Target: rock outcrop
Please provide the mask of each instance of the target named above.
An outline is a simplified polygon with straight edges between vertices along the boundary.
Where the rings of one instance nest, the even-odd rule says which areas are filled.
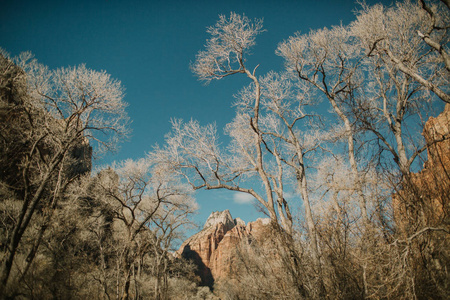
[[[412,208],[420,207],[421,211],[421,220],[428,225],[435,225],[435,223],[439,223],[441,218],[445,216],[449,209],[450,189],[450,104],[447,104],[443,112],[435,118],[430,118],[424,126],[423,135],[427,144],[427,155],[428,159],[424,164],[423,169],[417,173],[412,173],[408,181],[404,182],[402,189],[393,195],[394,214],[396,222],[402,232],[406,234],[410,225],[414,226],[416,222]]]
[[[201,285],[212,287],[215,281],[221,278],[228,277],[233,273],[233,262],[236,257],[236,247],[243,241],[249,242],[255,239],[259,240],[264,239],[265,233],[269,229],[270,219],[259,219],[246,225],[244,221],[238,218],[234,220],[229,211],[226,210],[221,212],[214,212],[210,215],[201,231],[186,240],[177,252],[177,255],[192,260],[198,267],[198,274],[201,279]]]
[[[205,223],[203,229],[207,229],[221,223],[226,227],[224,228],[229,228],[226,230],[228,230],[234,227],[235,225],[234,221],[228,209],[224,211],[212,212]]]
[[[423,173],[431,172],[429,171],[438,169],[440,174],[448,180],[449,180],[450,161],[450,104],[446,104],[444,111],[435,118],[430,118],[425,124],[423,133],[428,147],[427,148],[428,160],[425,164],[422,172],[422,177],[427,176]]]

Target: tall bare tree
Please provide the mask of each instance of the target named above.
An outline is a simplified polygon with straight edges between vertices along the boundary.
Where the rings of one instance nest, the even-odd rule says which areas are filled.
[[[6,253],[1,263],[0,284],[0,294],[6,295],[8,281],[16,254],[21,244],[22,238],[39,207],[47,207],[49,215],[60,197],[61,192],[68,183],[80,174],[80,170],[73,170],[76,149],[82,153],[81,164],[85,171],[90,169],[91,146],[100,151],[113,149],[119,139],[127,134],[127,116],[125,112],[126,104],[123,100],[123,89],[119,81],[113,79],[105,72],[97,72],[89,69],[82,65],[71,68],[63,68],[52,71],[40,64],[27,52],[14,59],[2,59],[2,65],[14,63],[21,71],[17,73],[23,83],[23,94],[12,103],[6,103],[6,99],[2,97],[2,104],[12,108],[9,112],[16,111],[22,116],[21,128],[25,131],[24,142],[28,146],[19,163],[21,190],[17,195],[21,207],[17,215],[13,216],[14,223],[8,236]],[[53,195],[50,202],[48,195]]]
[[[208,28],[211,38],[207,41],[206,49],[198,53],[196,61],[192,67],[193,72],[202,80],[208,82],[212,80],[218,80],[234,74],[243,74],[250,79],[255,90],[252,114],[248,120],[244,120],[238,115],[235,120],[235,125],[240,122],[245,124],[240,132],[241,136],[235,136],[235,150],[242,154],[233,159],[223,156],[218,147],[215,126],[200,127],[199,122],[192,121],[184,125],[177,121],[173,121],[173,135],[168,138],[166,149],[175,163],[178,163],[180,168],[189,168],[195,172],[194,177],[188,178],[195,188],[217,189],[222,188],[247,193],[253,196],[263,205],[274,222],[278,220],[274,204],[273,193],[273,188],[264,165],[264,147],[259,129],[260,100],[261,95],[259,82],[255,74],[256,70],[250,71],[246,66],[246,56],[249,50],[255,43],[255,37],[262,32],[262,21],[257,19],[253,22],[246,17],[232,13],[229,19],[222,15],[216,25]],[[256,174],[263,186],[264,196],[252,188],[243,187],[238,181],[250,174]],[[190,157],[183,161],[182,156]],[[248,140],[242,139],[245,134]]]
[[[352,96],[355,90],[361,86],[361,50],[354,44],[353,39],[346,27],[338,26],[330,30],[325,28],[302,35],[298,34],[281,43],[278,47],[277,54],[284,58],[287,71],[294,73],[301,81],[315,89],[319,92],[318,98],[320,99],[320,94],[326,97],[342,123],[344,127],[343,136],[347,141],[347,153],[352,172],[354,183],[354,189],[358,195],[361,214],[364,221],[368,223],[368,215],[361,181],[361,168],[357,161],[355,145],[357,130],[354,124],[354,119],[348,113],[348,108],[343,104],[343,100]]]
[[[250,194],[263,206],[274,223],[280,222],[285,231],[292,235],[292,217],[285,194],[289,186],[299,191],[304,204],[312,255],[316,271],[319,290],[323,292],[320,271],[320,256],[308,192],[305,156],[319,146],[320,139],[312,134],[307,122],[305,127],[300,127],[300,123],[311,120],[312,116],[304,112],[305,101],[309,101],[307,96],[298,102],[293,94],[290,82],[282,76],[272,73],[263,78],[259,78],[255,75],[257,67],[250,71],[245,63],[249,48],[254,45],[254,39],[262,30],[261,20],[252,22],[246,17],[232,13],[228,19],[222,15],[216,25],[207,30],[213,36],[207,42],[205,51],[200,51],[192,68],[194,72],[200,79],[205,81],[216,80],[235,74],[243,74],[251,81],[250,85],[244,88],[236,97],[237,112],[235,118],[226,127],[226,132],[232,139],[227,153],[219,148],[215,126],[202,127],[195,120],[184,124],[180,121],[173,121],[173,130],[166,140],[167,145],[159,150],[162,159],[166,160],[185,175],[194,188],[218,189],[222,188]],[[261,190],[254,188],[257,183],[263,185]]]

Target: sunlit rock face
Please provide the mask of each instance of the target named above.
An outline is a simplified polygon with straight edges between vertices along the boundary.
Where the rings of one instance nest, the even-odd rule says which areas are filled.
[[[236,258],[236,247],[243,241],[250,241],[254,239],[263,239],[268,227],[270,223],[270,219],[259,219],[246,225],[244,221],[239,218],[233,219],[229,211],[224,211],[211,213],[204,226],[203,230],[189,238],[185,241],[177,252],[178,256],[193,260],[198,267],[198,274],[201,279],[201,285],[212,286],[214,282],[221,278],[228,277],[236,270],[233,270],[233,263]]]
[[[423,132],[427,147],[427,161],[424,163],[423,168],[420,172],[411,174],[410,181],[404,184],[409,188],[406,190],[402,189],[393,195],[393,203],[395,220],[401,231],[406,235],[410,226],[414,226],[414,219],[410,217],[408,207],[413,204],[422,206],[424,212],[422,218],[428,225],[434,225],[440,222],[439,220],[445,216],[445,211],[448,211],[450,191],[450,104],[446,104],[444,111],[435,118],[431,117],[425,124]]]
[[[425,164],[424,169],[438,168],[447,170],[450,166],[450,104],[446,104],[444,111],[440,115],[435,118],[431,118],[425,123],[423,134],[428,146],[427,150],[428,156],[428,160]]]
[[[207,229],[214,226],[219,224],[222,223],[228,230],[234,227],[235,225],[234,221],[229,211],[230,210],[223,210],[225,211],[212,212],[205,223],[203,229]]]

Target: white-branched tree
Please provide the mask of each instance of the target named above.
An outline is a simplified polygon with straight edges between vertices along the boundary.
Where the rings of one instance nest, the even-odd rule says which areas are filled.
[[[21,133],[19,141],[15,141],[19,136],[8,136],[8,130],[5,131],[5,139],[13,139],[4,143],[8,146],[20,141],[23,146],[20,152],[15,153],[16,164],[11,166],[17,170],[20,175],[14,187],[9,186],[7,181],[3,182],[6,187],[13,190],[16,208],[9,216],[8,225],[5,229],[7,238],[3,241],[5,253],[2,257],[0,275],[0,294],[4,295],[8,294],[8,288],[18,278],[10,278],[11,270],[17,266],[16,275],[26,272],[28,264],[32,261],[43,234],[48,226],[54,210],[68,185],[81,174],[90,171],[92,148],[97,152],[114,149],[120,139],[126,136],[128,119],[125,110],[127,104],[123,101],[124,93],[120,82],[111,78],[109,74],[88,69],[85,65],[51,70],[39,63],[28,53],[23,53],[18,58],[10,59],[2,56],[2,84],[9,82],[16,91],[15,97],[1,97],[4,119],[18,118],[14,124]],[[38,218],[43,220],[36,223],[38,231],[27,238],[33,240],[31,248],[22,243],[24,237]],[[15,263],[18,252],[27,257],[27,264]],[[10,69],[18,70],[13,78],[7,76]]]
[[[180,182],[176,175],[160,164],[156,164],[150,153],[147,158],[135,161],[129,160],[114,164],[108,169],[103,170],[93,179],[95,187],[88,192],[87,196],[95,201],[99,201],[104,209],[112,213],[112,237],[115,242],[112,246],[115,250],[114,258],[116,262],[113,269],[116,276],[115,289],[116,299],[138,298],[144,295],[142,291],[147,283],[143,280],[154,277],[155,287],[152,295],[153,299],[167,299],[168,287],[169,265],[173,259],[171,253],[175,242],[181,238],[182,230],[192,225],[190,217],[196,210],[195,201],[190,196],[191,188]]]
[[[417,166],[421,154],[428,148],[419,132],[430,115],[433,103],[438,99],[448,102],[448,38],[449,11],[444,1],[419,1],[415,3],[406,1],[389,7],[381,5],[369,6],[363,3],[357,13],[357,20],[347,26],[338,26],[328,29],[313,30],[308,34],[298,34],[281,43],[276,53],[284,58],[287,71],[300,81],[314,89],[318,99],[323,98],[327,99],[343,129],[335,133],[335,141],[346,140],[346,160],[337,144],[328,148],[334,157],[326,157],[325,164],[317,169],[322,177],[319,183],[331,201],[333,209],[342,217],[342,207],[346,204],[344,216],[354,216],[352,202],[355,193],[365,230],[369,223],[378,225],[377,231],[368,230],[369,236],[361,243],[363,252],[357,255],[363,275],[362,289],[364,297],[380,296],[382,291],[376,287],[377,279],[366,274],[382,272],[383,279],[389,272],[396,273],[402,268],[407,269],[409,273],[390,281],[389,293],[404,291],[416,297],[414,273],[407,265],[415,259],[409,248],[396,248],[402,255],[391,257],[387,254],[391,246],[383,243],[395,241],[392,207],[386,217],[381,211],[393,194],[399,192],[395,197],[409,210],[410,236],[429,231],[425,209],[428,204],[423,203],[426,196],[420,192],[411,180],[411,173]],[[333,257],[339,248],[346,247],[348,229],[352,230],[352,237],[358,240],[364,237],[356,235],[352,223],[346,221],[343,225],[345,239],[330,247]],[[327,247],[331,240],[327,240],[331,227],[321,225],[322,240]],[[338,177],[342,171],[350,175],[352,182]],[[334,160],[335,169],[326,169],[326,163]],[[443,136],[432,143],[444,141],[449,137]],[[424,256],[433,247],[420,250]],[[425,238],[424,244],[431,242]],[[381,264],[374,268],[378,260]],[[381,240],[376,236],[385,236]],[[358,219],[353,218],[355,225]],[[369,247],[372,254],[367,253]]]
[[[225,131],[232,140],[226,149],[220,149],[215,125],[201,126],[196,120],[185,123],[177,120],[173,121],[173,131],[167,136],[166,145],[158,150],[161,161],[165,161],[184,176],[195,189],[227,189],[252,195],[270,217],[274,224],[280,224],[286,233],[293,235],[293,221],[286,195],[288,190],[298,191],[299,198],[303,200],[310,244],[310,251],[312,255],[316,280],[315,289],[319,295],[323,295],[323,284],[321,280],[320,256],[314,222],[309,200],[309,194],[307,180],[307,156],[317,149],[324,134],[320,133],[319,126],[311,126],[315,116],[307,113],[307,106],[311,101],[306,85],[295,86],[283,75],[271,73],[260,79],[256,74],[257,66],[249,70],[246,59],[250,49],[255,43],[255,37],[262,32],[262,24],[260,20],[253,20],[232,13],[229,18],[222,16],[216,25],[207,30],[212,36],[207,42],[205,50],[199,52],[192,69],[199,78],[208,82],[236,74],[243,74],[251,83],[235,96],[236,116],[226,127]]]
[[[192,69],[200,79],[208,82],[237,74],[246,76],[251,83],[236,95],[236,116],[224,129],[232,139],[226,149],[219,147],[217,131],[214,125],[202,127],[195,121],[184,123],[174,120],[172,133],[167,137],[167,145],[157,150],[161,159],[167,161],[196,188],[216,189],[223,188],[251,194],[256,198],[274,222],[278,222],[287,232],[292,234],[292,217],[285,196],[288,191],[295,190],[302,201],[312,262],[317,278],[309,296],[320,298],[334,289],[332,280],[323,276],[336,276],[350,293],[356,292],[366,297],[381,295],[375,278],[368,275],[376,260],[388,252],[390,242],[395,240],[392,213],[389,200],[400,184],[405,187],[405,182],[416,165],[420,156],[428,147],[419,133],[420,127],[431,113],[432,104],[436,97],[448,103],[448,75],[446,46],[448,42],[448,9],[441,2],[413,3],[407,1],[388,8],[381,5],[369,6],[362,4],[357,14],[357,20],[349,25],[312,31],[308,34],[297,34],[278,45],[277,54],[285,59],[286,73],[279,74],[272,72],[262,77],[256,75],[257,67],[250,69],[246,60],[249,48],[255,44],[255,37],[263,31],[261,21],[249,19],[232,13],[229,18],[222,16],[216,25],[207,29],[212,37],[207,41],[206,48],[198,54]],[[340,233],[328,235],[329,229],[315,217],[310,199],[312,194],[316,209],[323,211],[329,199]],[[330,271],[329,262],[323,255],[336,257],[336,247],[340,248],[343,269]],[[404,289],[411,291],[410,277],[406,276],[390,287],[392,294]],[[376,271],[385,274],[397,271],[388,267],[391,258],[393,268],[402,268],[399,256],[386,259],[386,265]],[[311,114],[310,106],[322,104],[325,99],[332,114],[320,109],[320,116]],[[348,266],[359,263],[358,271],[363,278],[362,282],[344,269]],[[314,187],[323,192],[322,197],[307,187],[312,175],[325,182],[315,182]],[[320,153],[329,164],[314,163],[314,155]],[[339,123],[328,127],[322,125],[322,117]],[[350,247],[355,253],[356,260],[347,258]],[[327,274],[322,273],[323,265],[328,263]],[[332,165],[337,168],[331,171],[325,167]],[[317,231],[317,223],[321,223],[321,232]],[[370,255],[366,250],[373,245]],[[311,166],[317,169],[308,173]]]

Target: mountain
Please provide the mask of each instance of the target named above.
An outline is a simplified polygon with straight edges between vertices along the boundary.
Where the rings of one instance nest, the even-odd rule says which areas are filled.
[[[185,241],[177,252],[177,256],[192,260],[197,265],[198,269],[197,274],[201,280],[201,285],[212,287],[215,281],[232,276],[235,261],[238,254],[237,249],[241,243],[246,243],[250,244],[253,240],[263,241],[270,230],[270,219],[259,219],[246,225],[244,221],[239,218],[233,219],[228,210],[211,213],[202,230]]]

